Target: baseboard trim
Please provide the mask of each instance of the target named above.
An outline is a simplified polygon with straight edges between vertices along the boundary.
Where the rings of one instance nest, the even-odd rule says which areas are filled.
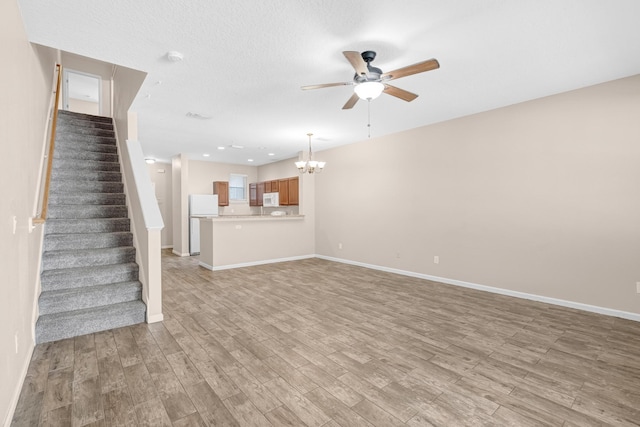
[[[312,258],[316,257],[316,255],[306,255],[274,259],[243,263],[226,265],[220,266],[211,266],[201,261],[200,260],[199,265],[209,270],[214,271],[225,270],[230,269],[247,267],[268,264],[300,260]]]
[[[172,253],[175,255],[182,257],[190,256],[190,253],[182,253],[175,251],[177,250],[172,250]]]
[[[316,257],[321,259],[368,268],[381,271],[438,282],[483,291],[550,304],[620,318],[640,322],[640,314],[587,304],[516,291],[463,281],[413,272],[355,261],[321,255],[316,255]]]
[[[165,246],[161,246],[161,249],[173,249],[173,245],[167,245]]]
[[[153,315],[147,317],[147,323],[155,323],[163,321],[164,318],[162,313]]]
[[[17,407],[18,402],[26,377],[31,360],[33,356],[33,352],[35,348],[35,341],[30,341],[30,347],[25,358],[21,371],[20,380],[15,390],[13,395],[9,406],[9,410],[3,424],[4,427],[10,427]]]

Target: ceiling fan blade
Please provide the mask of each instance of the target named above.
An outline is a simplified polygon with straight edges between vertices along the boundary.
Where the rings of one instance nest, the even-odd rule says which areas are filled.
[[[384,88],[383,92],[409,102],[413,100],[418,97],[418,95],[410,92],[391,85],[385,84],[385,88]]]
[[[340,83],[334,83],[322,84],[312,85],[302,86],[301,89],[304,90],[316,89],[320,88],[333,87],[338,86],[353,85],[353,82],[342,82]]]
[[[381,74],[381,79],[384,81],[395,79],[411,75],[436,69],[440,67],[439,62],[435,59],[431,59],[424,61],[405,67],[392,71]]]
[[[354,51],[344,51],[343,54],[351,64],[355,70],[358,75],[366,75],[368,72],[368,68],[366,63],[363,59],[361,53]]]
[[[353,108],[353,107],[359,99],[358,95],[354,92],[353,94],[345,104],[342,108],[343,109],[349,109]]]

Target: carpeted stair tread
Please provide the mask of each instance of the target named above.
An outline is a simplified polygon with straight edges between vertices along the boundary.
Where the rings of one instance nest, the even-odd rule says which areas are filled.
[[[65,116],[61,116],[58,122],[57,127],[57,131],[63,130],[64,131],[71,131],[75,128],[96,129],[100,129],[114,131],[113,123],[98,121],[81,119]]]
[[[43,271],[55,269],[61,269],[101,265],[135,262],[135,248],[130,245],[125,247],[104,248],[92,249],[58,250],[44,252],[42,259],[42,267]]]
[[[131,232],[124,231],[123,232],[97,233],[63,234],[46,234],[44,240],[44,251],[83,249],[90,249],[107,248],[123,246],[133,246],[133,237]]]
[[[113,120],[109,117],[93,115],[82,113],[73,112],[65,110],[58,110],[58,120],[63,120],[70,119],[79,120],[96,121],[100,122],[113,123]]]
[[[86,267],[71,268],[43,271],[41,275],[41,282],[42,292],[55,290],[75,288],[121,282],[138,280],[139,268],[136,263],[129,263],[108,265],[101,265]]]
[[[61,180],[57,180],[51,183],[50,188],[50,194],[70,193],[123,193],[124,189],[123,183],[110,181],[81,181]]]
[[[126,231],[130,231],[130,222],[129,218],[93,218],[77,219],[47,219],[45,230],[45,234],[58,234],[67,233],[71,234],[88,233],[98,233],[107,232]]]
[[[54,151],[54,164],[58,159],[63,160],[73,159],[78,160],[88,160],[104,162],[118,162],[118,157],[116,153],[92,151],[77,149],[73,149],[66,147],[57,147]]]
[[[97,171],[107,171],[120,172],[120,164],[117,162],[109,162],[89,160],[70,159],[54,158],[53,165],[53,170],[67,169],[71,169],[77,172],[86,170]]]
[[[50,195],[49,203],[52,205],[125,205],[126,199],[125,195],[122,193],[83,193],[64,192],[60,193],[54,193]]]
[[[71,288],[42,292],[40,296],[39,305],[39,311],[40,315],[51,314],[66,311],[70,311],[103,306],[141,299],[141,291],[142,287],[140,281],[127,281],[79,288]]]
[[[56,141],[56,144],[54,152],[54,158],[57,158],[55,153],[58,149],[65,150],[72,150],[92,152],[100,152],[112,154],[117,154],[117,146],[114,139],[106,139],[102,138],[98,140],[93,140],[84,138],[79,138],[77,139],[66,139],[62,141]]]
[[[53,169],[51,175],[52,180],[80,180],[103,181],[109,181],[122,182],[122,176],[121,172],[109,171],[76,170],[69,170]]]
[[[123,218],[127,217],[128,213],[127,207],[123,205],[50,205],[48,209],[48,217],[52,219],[60,219],[103,218]]]
[[[36,325],[36,342],[40,343],[54,341],[62,339],[130,325],[145,322],[146,305],[140,300],[114,304],[103,307],[78,310],[40,316]]]
[[[67,133],[64,137],[60,136],[60,133],[57,133],[56,138],[56,146],[60,145],[61,146],[74,145],[80,143],[88,146],[93,145],[107,145],[116,146],[116,138],[113,136],[103,136],[82,134],[72,133]]]

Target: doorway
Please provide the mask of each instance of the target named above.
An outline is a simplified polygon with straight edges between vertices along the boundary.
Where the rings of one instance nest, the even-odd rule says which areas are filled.
[[[101,91],[102,82],[100,76],[90,74],[68,69],[64,69],[63,102],[62,109],[80,113],[96,115],[101,115],[102,111],[101,104]]]

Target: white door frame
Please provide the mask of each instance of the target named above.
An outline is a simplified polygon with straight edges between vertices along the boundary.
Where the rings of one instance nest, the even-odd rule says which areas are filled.
[[[63,79],[63,101],[62,110],[69,110],[69,74],[74,74],[90,78],[97,79],[98,89],[98,114],[102,116],[102,80],[101,76],[79,71],[70,69],[64,68]]]

